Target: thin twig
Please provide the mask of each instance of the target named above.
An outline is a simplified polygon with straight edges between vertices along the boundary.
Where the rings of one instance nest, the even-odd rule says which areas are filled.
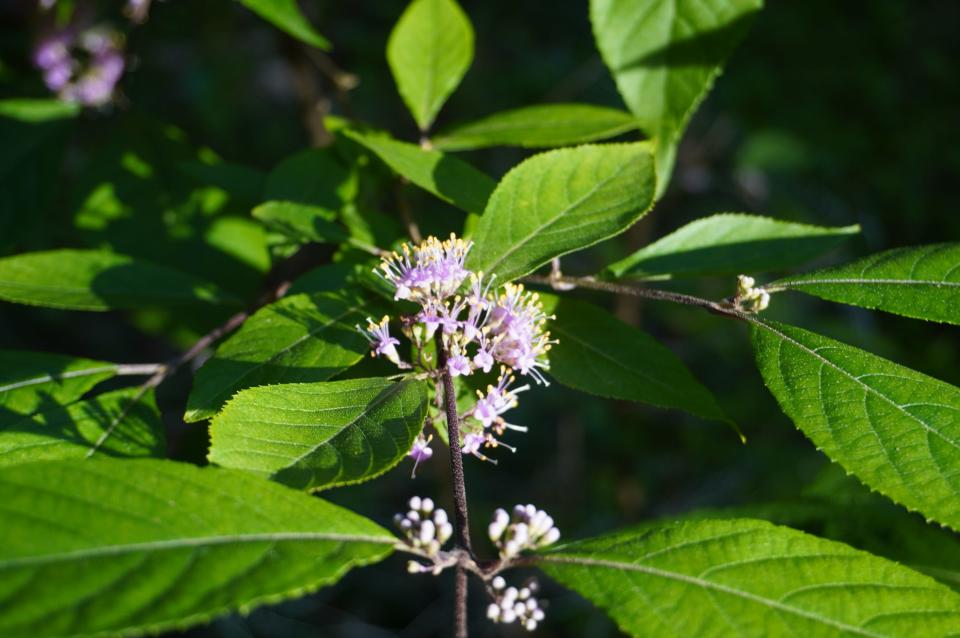
[[[597,290],[613,293],[660,301],[667,301],[679,304],[703,308],[713,313],[749,322],[752,318],[750,314],[738,309],[726,301],[719,302],[677,292],[622,284],[598,280],[588,277],[572,277],[568,276],[552,277],[530,275],[523,278],[523,281],[528,283],[579,288]]]
[[[220,338],[238,328],[256,311],[283,296],[291,285],[290,279],[284,279],[265,292],[251,307],[235,314],[226,321],[203,336],[187,351],[156,367],[156,371],[140,386],[138,391],[124,407],[120,413],[101,434],[84,457],[89,458],[95,454],[122,421],[150,390],[154,389],[184,365],[193,360]]]
[[[447,365],[448,353],[442,339],[442,333],[436,336],[438,369],[442,371],[442,376],[450,453],[454,500],[454,526],[457,546],[462,549],[473,559],[473,553],[469,530],[468,511],[462,455],[460,449],[460,423],[453,380]],[[466,567],[458,563],[455,578],[455,637],[467,638],[467,598],[468,592]]]

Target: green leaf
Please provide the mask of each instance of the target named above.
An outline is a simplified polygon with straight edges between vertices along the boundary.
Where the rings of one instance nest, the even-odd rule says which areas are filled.
[[[145,306],[164,306],[197,303],[238,303],[238,299],[216,289],[212,284],[167,267],[104,251],[63,249],[22,254],[0,259],[0,299],[17,303],[72,310],[102,311],[116,309],[138,309]]]
[[[300,203],[323,208],[334,213],[345,204],[354,200],[357,195],[357,178],[339,159],[332,148],[306,150],[284,159],[269,173],[264,184],[263,199]]]
[[[344,130],[345,134],[375,154],[394,171],[414,184],[443,200],[467,212],[479,212],[483,210],[496,185],[492,179],[466,162],[434,150],[427,150],[415,145],[398,141],[378,133],[363,133],[353,130]]]
[[[632,636],[863,636],[867,637],[914,636],[920,626],[924,636],[950,636],[960,632],[960,595],[936,581],[885,559],[836,543],[762,521],[746,519],[715,520],[707,519],[651,525],[569,544],[540,555],[538,565],[550,576],[578,592],[606,611],[624,632]]]
[[[236,333],[220,345],[215,354],[197,373],[192,391],[188,399],[185,420],[191,422],[212,417],[231,396],[242,389],[254,386],[293,382],[323,381],[358,362],[368,350],[367,340],[354,326],[370,315],[371,301],[348,293],[298,294],[284,298],[260,310],[250,317]]]
[[[616,136],[637,129],[637,124],[632,115],[621,110],[586,104],[545,104],[518,108],[501,112],[472,122],[455,126],[440,133],[432,140],[435,147],[441,150],[456,151],[483,148],[494,146],[517,146],[529,148],[547,148],[592,142]]]
[[[299,243],[315,242],[320,243],[338,243],[349,239],[349,235],[345,228],[336,223],[337,215],[325,208],[290,202],[271,201],[258,206],[252,211],[252,215],[263,222],[270,228]]]
[[[823,452],[873,489],[910,508],[960,531],[960,389],[869,353],[808,331],[777,323],[753,320],[753,343],[758,367],[766,384],[786,414]]]
[[[0,631],[5,638],[37,638],[97,635],[137,635],[184,628],[234,610],[247,611],[256,606],[300,596],[335,582],[351,568],[375,562],[389,554],[396,539],[378,525],[345,509],[243,472],[193,466],[169,461],[104,459],[22,465],[0,469],[0,500],[3,504],[3,523],[0,528]]]
[[[504,282],[529,273],[552,258],[587,247],[622,232],[648,211],[652,204],[656,180],[652,156],[646,143],[589,145],[543,153],[526,160],[506,174],[495,190],[474,233],[475,246],[468,259],[468,268],[498,275],[499,281]]]
[[[372,378],[305,384],[286,384],[250,388],[235,395],[212,421],[209,461],[226,467],[259,473],[292,487],[317,490],[369,480],[391,469],[406,456],[422,426],[427,406],[427,387],[423,381],[392,382],[388,379]]]
[[[11,98],[0,101],[0,117],[12,119],[27,123],[39,123],[72,118],[77,116],[81,111],[81,107],[77,103],[54,99]],[[4,152],[9,152],[10,148],[5,148]]]
[[[0,426],[0,466],[39,461],[88,458],[97,454],[126,457],[162,457],[165,453],[164,426],[154,400],[152,391],[140,396],[140,388],[128,388],[102,394],[94,398],[64,406],[52,404],[44,406],[31,415],[17,420],[8,420]]]
[[[332,48],[330,42],[323,36],[315,30],[301,12],[295,0],[239,0],[239,2],[284,32],[305,43],[323,50],[328,50]]]
[[[547,326],[558,342],[549,351],[550,375],[563,385],[589,393],[609,398],[637,401],[667,408],[677,408],[708,419],[729,421],[711,392],[700,383],[673,352],[646,333],[621,321],[601,308],[585,302],[543,294],[544,308],[556,316]]]
[[[908,317],[960,325],[960,243],[946,243],[890,250],[844,265],[777,281],[769,285],[770,290],[798,290],[827,300],[880,310]]]
[[[472,62],[474,45],[474,33],[468,18],[455,0],[413,0],[401,16],[390,36],[387,47],[387,59],[401,96],[422,131],[429,128],[444,103],[457,87]]]
[[[801,264],[836,247],[849,236],[859,232],[859,226],[825,227],[789,222],[758,216],[735,213],[723,213],[696,220],[686,225],[608,267],[607,271],[616,278],[662,279],[678,276],[754,273],[785,268]]]
[[[60,355],[35,352],[0,350],[0,427],[34,413],[40,408],[71,403],[80,398],[97,384],[117,374],[117,365],[103,362]]]
[[[762,0],[652,0],[640,3],[633,0],[591,0],[590,12],[594,35],[602,57],[613,75],[624,102],[636,117],[642,131],[657,141],[658,198],[665,189],[671,173],[677,145],[691,116],[710,89],[724,62],[746,32],[753,16],[762,6]]]

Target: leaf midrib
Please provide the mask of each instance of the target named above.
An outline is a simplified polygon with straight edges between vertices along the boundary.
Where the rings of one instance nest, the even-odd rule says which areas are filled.
[[[881,279],[859,278],[845,278],[827,279],[810,279],[779,282],[772,285],[767,289],[780,289],[802,287],[808,285],[821,285],[832,284],[855,285],[869,284],[884,285],[920,285],[940,287],[960,288],[960,282],[927,280],[885,278]]]
[[[634,563],[629,563],[603,559],[598,559],[575,556],[548,555],[539,557],[540,561],[564,564],[569,564],[640,572],[649,575],[692,585],[708,590],[713,590],[742,598],[774,609],[792,614],[830,626],[834,628],[870,638],[886,638],[881,634],[877,634],[865,629],[838,621],[740,589],[685,574]]]
[[[365,543],[374,543],[392,545],[397,542],[393,537],[352,534],[345,534],[318,532],[273,532],[235,535],[190,537],[95,547],[54,554],[18,557],[0,563],[0,571],[15,568],[36,566],[72,560],[110,556],[118,556],[139,552],[172,550],[186,548],[212,547],[221,545],[286,541],[331,541]]]

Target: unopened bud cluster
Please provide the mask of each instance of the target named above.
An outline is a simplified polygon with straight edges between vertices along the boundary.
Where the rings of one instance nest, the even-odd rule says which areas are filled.
[[[512,558],[527,550],[542,548],[555,542],[560,538],[560,533],[553,520],[545,511],[539,510],[531,504],[515,506],[511,516],[504,509],[497,509],[488,528],[488,533],[491,540],[499,549],[501,558],[506,559]]]
[[[445,542],[451,537],[453,529],[444,510],[436,507],[431,499],[414,496],[408,501],[409,511],[405,514],[395,514],[394,522],[403,535],[407,544],[414,548],[423,552],[430,556],[436,556]]]
[[[739,275],[737,285],[737,291],[735,299],[738,308],[747,312],[756,313],[764,310],[769,306],[770,298],[770,294],[762,287],[756,286],[755,278],[745,275]]]
[[[547,383],[541,371],[548,368],[546,354],[554,342],[546,330],[546,322],[552,318],[544,312],[539,296],[515,284],[493,285],[493,278],[468,270],[465,265],[472,244],[453,235],[445,242],[431,236],[416,246],[404,244],[399,251],[386,255],[375,272],[393,289],[395,299],[413,302],[421,307],[415,314],[399,317],[398,323],[402,332],[410,341],[416,354],[412,361],[405,361],[398,346],[402,342],[390,334],[391,316],[384,316],[377,321],[368,318],[366,327],[356,326],[370,340],[372,356],[385,358],[401,369],[419,369],[431,373],[442,372],[453,377],[464,377],[477,373],[491,373],[499,364],[500,372],[496,385],[488,385],[485,392],[478,392],[476,404],[464,413],[460,441],[450,443],[459,445],[461,453],[490,461],[480,449],[502,447],[514,450],[499,439],[507,429],[525,431],[524,427],[507,423],[501,415],[517,405],[517,395],[530,386],[511,387],[517,374],[528,375],[538,383]],[[426,353],[438,333],[446,355],[445,370],[437,370]],[[416,465],[430,457],[429,440],[420,435],[409,453]]]
[[[487,617],[494,622],[508,624],[517,622],[527,630],[532,632],[544,620],[545,614],[540,601],[535,597],[538,587],[537,581],[532,579],[519,589],[513,586],[507,587],[505,580],[498,575],[491,582],[494,600],[487,608]]]

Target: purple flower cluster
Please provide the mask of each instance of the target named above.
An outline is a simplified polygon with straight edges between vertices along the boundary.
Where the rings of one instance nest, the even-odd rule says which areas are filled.
[[[385,256],[376,272],[394,288],[394,299],[412,301],[420,306],[418,313],[400,318],[401,330],[412,342],[416,360],[409,363],[401,359],[397,350],[399,341],[389,334],[389,316],[376,323],[368,319],[367,329],[359,328],[370,339],[373,356],[384,356],[400,368],[418,368],[426,372],[434,372],[426,352],[438,332],[447,353],[446,370],[453,377],[466,377],[476,373],[490,373],[497,364],[502,367],[497,385],[489,385],[485,394],[478,392],[477,404],[466,412],[460,444],[461,452],[489,461],[479,450],[486,447],[506,446],[497,438],[507,429],[526,431],[522,427],[506,423],[501,414],[517,405],[517,393],[530,389],[528,385],[510,390],[515,380],[512,372],[530,376],[538,383],[547,383],[542,373],[548,366],[546,355],[552,344],[546,325],[550,318],[544,312],[538,295],[524,290],[523,286],[508,283],[496,288],[491,277],[485,280],[482,273],[473,273],[464,266],[472,244],[452,235],[446,242],[431,237],[415,246],[404,244],[400,250]],[[410,453],[416,463],[429,458],[425,441],[421,436]]]
[[[62,30],[52,32],[41,38],[34,51],[33,62],[42,71],[45,85],[63,100],[96,107],[105,105],[112,100],[115,88],[123,73],[125,66],[121,37],[116,33],[103,28],[93,28],[81,31],[73,26]]]

